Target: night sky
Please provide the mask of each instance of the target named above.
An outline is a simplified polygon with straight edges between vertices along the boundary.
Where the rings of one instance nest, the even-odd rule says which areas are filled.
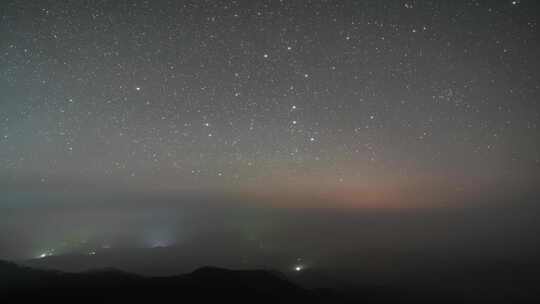
[[[469,226],[452,225],[466,235],[479,223],[512,222],[513,231],[529,230],[519,216],[510,221],[492,215],[494,209],[515,210],[539,197],[540,170],[540,77],[539,4],[536,0],[466,1],[25,1],[2,0],[0,6],[0,229],[0,257],[34,257],[61,243],[65,251],[75,250],[73,243],[94,241],[104,247],[103,240],[128,235],[132,238],[152,239],[153,245],[168,245],[224,222],[238,224],[241,238],[263,242],[265,233],[283,248],[295,247],[305,235],[293,227],[298,215],[316,211],[316,220],[307,220],[311,236],[325,233],[323,222],[334,222],[332,237],[306,245],[304,253],[323,248],[318,245],[346,231],[349,238],[394,244],[400,237],[389,231],[394,222],[418,223],[409,213],[429,209],[475,208]],[[341,227],[338,212],[370,214],[359,230],[351,219]],[[486,228],[481,239],[506,236],[506,227]],[[422,221],[437,222],[436,215],[422,213]],[[408,234],[415,240],[421,228],[410,228]],[[391,212],[393,221],[376,212]]]

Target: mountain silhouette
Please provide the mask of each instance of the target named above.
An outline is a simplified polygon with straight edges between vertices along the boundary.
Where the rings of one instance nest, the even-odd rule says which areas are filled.
[[[308,290],[290,282],[277,272],[262,270],[230,270],[213,267],[203,267],[189,274],[167,277],[144,277],[113,269],[94,270],[81,273],[68,273],[56,271],[35,269],[18,265],[14,263],[0,261],[0,300],[35,300],[50,299],[71,301],[75,299],[139,300],[176,299],[184,301],[218,301],[231,300],[237,303],[269,303],[308,302],[312,303],[323,302],[336,299],[336,295],[314,290]]]
[[[39,269],[0,260],[0,303],[10,303],[14,301],[54,299],[56,303],[61,302],[87,300],[153,301],[170,299],[189,302],[276,303],[457,303],[538,303],[540,296],[538,286],[540,272],[537,264],[493,263],[452,265],[431,272],[421,271],[405,276],[397,281],[383,284],[352,284],[329,277],[321,272],[309,269],[287,276],[277,271],[261,270],[231,270],[215,267],[202,267],[183,275],[156,277],[143,276],[111,268],[106,268],[76,273]]]

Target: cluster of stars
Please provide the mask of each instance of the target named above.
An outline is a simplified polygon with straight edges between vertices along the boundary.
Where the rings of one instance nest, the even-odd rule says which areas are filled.
[[[20,172],[32,172],[43,185],[69,175],[85,180],[132,182],[171,187],[247,186],[274,175],[293,175],[307,171],[329,177],[335,182],[353,182],[365,176],[404,179],[417,169],[440,174],[457,167],[491,176],[489,168],[502,165],[507,175],[522,172],[515,167],[538,163],[538,145],[532,143],[538,127],[538,112],[533,102],[538,92],[535,49],[536,26],[519,26],[513,14],[521,13],[524,24],[537,24],[535,15],[527,14],[525,2],[515,1],[504,4],[457,2],[448,6],[431,6],[409,1],[385,5],[392,17],[384,17],[377,5],[333,1],[309,3],[280,2],[255,8],[238,3],[166,4],[136,1],[126,5],[107,3],[77,5],[66,3],[53,7],[27,7],[23,11],[34,19],[34,26],[27,29],[18,6],[9,3],[4,11],[3,67],[0,73],[3,95],[0,107],[0,168],[9,179],[16,179]],[[133,22],[133,17],[151,15],[155,21]],[[80,18],[75,12],[93,12],[86,18]]]

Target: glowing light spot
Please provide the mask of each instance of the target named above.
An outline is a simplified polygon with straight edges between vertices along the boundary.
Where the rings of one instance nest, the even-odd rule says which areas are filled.
[[[163,241],[155,241],[151,246],[151,248],[165,248],[171,246],[171,242]]]
[[[41,253],[37,256],[37,258],[41,258],[40,259],[52,256],[54,253],[54,249],[51,249],[47,250]]]

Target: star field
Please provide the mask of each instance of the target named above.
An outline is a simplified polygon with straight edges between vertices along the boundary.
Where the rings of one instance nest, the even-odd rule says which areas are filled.
[[[126,189],[148,192],[170,191],[235,192],[323,199],[324,204],[395,205],[451,203],[456,198],[475,198],[486,193],[506,194],[531,190],[539,180],[540,146],[538,138],[540,75],[538,28],[539,7],[535,1],[85,1],[3,1],[0,7],[0,188],[77,192],[91,184],[99,188]]]

